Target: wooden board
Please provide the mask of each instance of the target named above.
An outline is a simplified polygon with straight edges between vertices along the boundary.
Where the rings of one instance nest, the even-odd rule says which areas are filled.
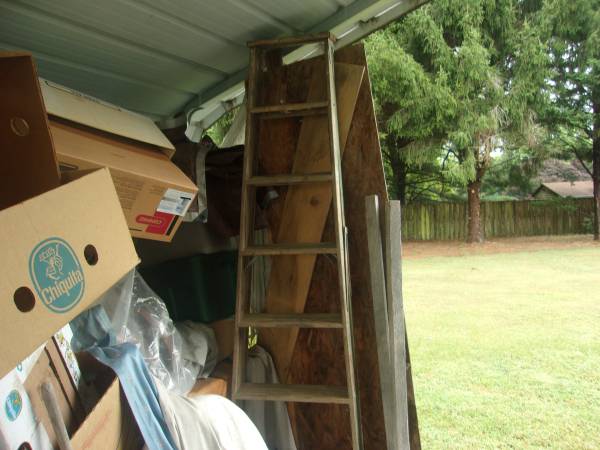
[[[392,380],[394,380],[391,396],[394,402],[396,419],[395,420],[394,438],[398,448],[408,450],[410,446],[407,382],[408,373],[407,368],[407,353],[406,332],[402,290],[401,221],[400,201],[390,201],[385,207],[385,224],[383,234],[384,238],[386,291],[389,325],[389,344]]]
[[[391,334],[391,328],[395,325],[389,316],[389,298],[387,294],[387,270],[389,266],[384,264],[384,257],[390,256],[388,251],[384,256],[384,246],[382,236],[382,228],[380,218],[380,207],[377,195],[366,196],[365,202],[367,235],[369,254],[368,264],[370,269],[376,336],[376,344],[379,366],[378,374],[380,379],[384,412],[384,418],[388,448],[389,450],[396,449],[408,450],[408,446],[398,446],[398,428],[396,394],[396,381],[394,377],[393,366],[394,357],[393,352],[393,346],[390,342]]]
[[[419,430],[418,419],[412,374],[410,354],[407,335],[405,336],[407,371],[407,390],[408,412],[410,443],[411,450],[421,450],[420,432]]]
[[[303,242],[320,242],[332,199],[331,183],[320,183],[312,185],[296,185],[288,188],[279,222],[278,231],[275,241],[279,243]],[[313,255],[293,255],[274,258],[267,291],[266,308],[267,313],[302,313],[304,309],[317,256]],[[331,170],[327,116],[305,118],[301,126],[291,174],[323,173]],[[338,97],[338,111],[340,126],[340,145],[345,145],[364,71],[364,67],[345,64],[336,64],[335,74]],[[261,329],[261,343],[270,353],[274,360],[280,379],[287,379],[288,369],[298,332],[297,327],[287,329]],[[307,100],[312,101],[324,97],[326,90],[323,67],[315,67],[311,79]]]
[[[395,387],[396,401],[400,409],[397,423],[401,428],[398,433],[402,438],[402,444],[404,448],[408,447],[412,450],[420,450],[421,446],[415,397],[412,376],[410,357],[403,305],[402,278],[402,218],[400,201],[390,201],[386,209],[385,220],[385,234],[386,266],[388,313],[395,324],[393,328],[393,348],[392,353],[395,357],[392,361],[398,383]]]

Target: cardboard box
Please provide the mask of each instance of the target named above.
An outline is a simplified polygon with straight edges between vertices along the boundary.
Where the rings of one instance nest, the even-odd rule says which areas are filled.
[[[20,363],[0,381],[0,403],[6,406],[0,413],[0,436],[1,448],[16,450],[26,443],[34,450],[58,448],[57,441],[41,392],[43,383],[50,383],[54,390],[58,407],[67,429],[72,434],[86,416],[77,391],[76,381],[71,375],[71,369],[63,356],[63,351],[57,339],[71,334],[69,325],[65,325],[55,336]]]
[[[194,386],[187,395],[189,397],[194,397],[204,395],[219,395],[225,397],[227,397],[228,390],[227,381],[223,379],[219,378],[215,378],[209,377],[210,378],[201,379],[197,380]]]
[[[170,242],[197,192],[197,187],[170,160],[175,150],[173,146],[151,119],[125,110],[40,78],[40,87],[31,55],[27,53],[4,53],[0,54],[0,90],[2,101],[0,105],[0,148],[2,160],[0,167],[0,209],[8,207],[57,187],[60,183],[57,158],[63,170],[82,170],[108,167],[111,171],[131,233],[134,237]],[[52,132],[54,144],[49,130],[48,115],[52,118]]]
[[[208,326],[213,330],[217,342],[219,353],[218,358],[219,362],[209,377],[204,379],[199,379],[187,395],[191,397],[202,395],[218,395],[228,397],[230,392],[232,368],[231,363],[223,361],[232,355],[235,336],[235,324],[233,318],[229,318],[210,323]]]
[[[23,383],[34,411],[43,429],[43,433],[54,448],[57,448],[57,441],[44,403],[41,394],[41,387],[43,383],[50,382],[54,388],[60,410],[68,432],[72,433],[77,429],[85,415],[74,381],[69,375],[67,366],[61,356],[54,340],[52,338],[44,348],[31,371]]]
[[[229,357],[233,354],[234,342],[235,338],[237,335],[235,331],[235,322],[233,318],[228,318],[213,322],[208,325],[214,332],[218,347],[218,359],[221,361]]]
[[[84,368],[93,373],[95,379],[93,384],[78,383],[94,391],[94,404],[86,416],[73,380],[69,375],[69,368],[60,351],[55,337],[31,355],[0,381],[0,398],[4,407],[0,412],[0,449],[16,450],[26,443],[34,450],[58,448],[58,443],[41,392],[42,384],[48,382],[53,386],[61,416],[71,439],[71,444],[74,450],[114,449],[123,450],[139,450],[143,445],[143,439],[125,396],[113,371],[86,354],[83,360],[87,364]]]
[[[59,186],[60,177],[50,136],[47,119],[32,57],[29,53],[5,52],[0,54],[0,210],[9,207]]]
[[[44,100],[47,113],[53,116],[74,122],[118,136],[130,139],[135,142],[147,144],[152,148],[160,151],[170,158],[174,155],[175,149],[173,145],[151,119],[108,103],[55,83],[40,78],[39,82]]]
[[[0,410],[0,448],[8,450],[18,449],[23,441],[29,441],[35,435],[36,427],[35,413],[29,397],[22,383],[19,379],[15,369],[0,380],[0,398],[2,401],[2,407]]]
[[[188,394],[188,397],[192,397],[200,395],[207,395],[211,394],[224,396],[229,398],[231,391],[232,365],[231,360],[219,362],[208,379],[198,379],[194,386]]]
[[[131,233],[135,237],[166,242],[170,242],[197,193],[197,186],[169,160],[175,152],[175,148],[151,119],[134,113],[40,78],[41,89],[45,102],[47,112],[51,120],[51,130],[61,171],[82,170],[105,167],[110,169]]]
[[[103,450],[107,449],[124,450],[140,450],[144,444],[140,431],[118,380],[113,374],[110,384],[94,408],[71,438],[71,444],[74,450]]]
[[[102,169],[0,212],[0,247],[5,263],[0,278],[0,293],[3,303],[0,325],[4,345],[0,346],[0,377],[4,376],[52,335],[80,313],[88,308],[113,285],[137,265],[138,259],[108,170]]]
[[[57,155],[61,168],[65,173],[70,170],[84,170],[105,167],[109,167],[130,232],[135,237],[170,242],[198,190],[196,185],[162,153],[114,137],[88,128],[51,119],[50,126]]]

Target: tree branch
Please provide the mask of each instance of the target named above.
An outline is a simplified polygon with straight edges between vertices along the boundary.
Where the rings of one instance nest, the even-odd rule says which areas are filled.
[[[573,153],[574,153],[577,159],[588,174],[591,177],[593,177],[592,171],[590,170],[583,160],[579,153],[576,149],[573,149]]]

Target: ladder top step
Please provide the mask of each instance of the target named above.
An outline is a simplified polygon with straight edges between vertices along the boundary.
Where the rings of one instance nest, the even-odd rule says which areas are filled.
[[[315,43],[330,40],[334,43],[336,39],[335,36],[329,32],[321,32],[323,33],[318,33],[300,36],[288,37],[276,39],[271,39],[259,40],[248,42],[248,47],[265,47],[278,48],[302,45],[311,43]]]
[[[329,105],[329,101],[319,101],[315,102],[292,103],[273,105],[251,107],[251,113],[256,114],[279,113],[297,113],[305,111],[307,112],[311,112],[315,110],[324,110],[325,113]]]
[[[251,326],[258,328],[286,328],[290,327],[311,328],[342,328],[343,326],[341,314],[337,313],[311,314],[275,314],[264,313],[260,314],[245,314],[239,319],[238,326],[243,328]]]
[[[337,246],[333,243],[298,243],[294,244],[272,244],[256,246],[249,246],[245,249],[240,251],[243,256],[291,255],[332,254],[337,254]]]
[[[287,174],[281,175],[259,176],[254,176],[248,179],[246,183],[252,186],[276,186],[287,185],[304,184],[317,183],[332,182],[333,178],[330,173],[316,173],[314,174]]]
[[[233,393],[233,398],[237,400],[259,400],[318,403],[337,404],[346,404],[350,403],[347,387],[319,385],[296,385],[274,384],[264,384],[246,383],[241,385],[238,391]]]

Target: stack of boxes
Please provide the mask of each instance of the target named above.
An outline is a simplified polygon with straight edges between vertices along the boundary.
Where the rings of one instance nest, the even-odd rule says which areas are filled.
[[[112,286],[139,263],[131,237],[170,242],[198,189],[169,159],[175,150],[151,120],[106,104],[42,80],[40,86],[31,55],[24,53],[0,53],[0,148],[2,159],[0,167],[0,246],[4,260],[0,277],[0,291],[3,301],[0,323],[3,343],[0,350],[0,448],[47,448],[47,442],[56,443],[40,394],[41,383],[49,381],[54,385],[62,415],[75,449],[140,448],[139,436],[116,377],[109,370],[102,380],[97,403],[85,413],[76,389],[77,376],[68,357],[67,337],[57,333],[79,314],[89,308]]]

